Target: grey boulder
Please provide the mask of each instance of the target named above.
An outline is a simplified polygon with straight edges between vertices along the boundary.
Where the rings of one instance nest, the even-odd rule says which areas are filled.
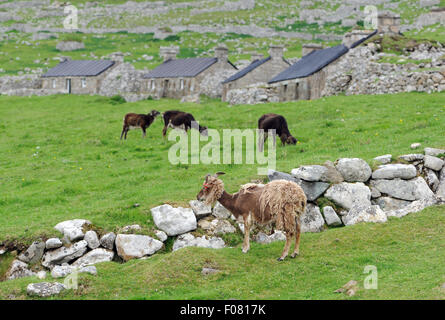
[[[45,243],[41,241],[35,241],[37,242],[33,242],[29,248],[18,256],[18,259],[26,263],[33,264],[39,262],[42,257],[44,253],[45,247]]]
[[[301,224],[301,232],[321,232],[323,229],[324,224],[324,220],[320,212],[320,211],[319,207],[311,203],[307,203],[306,209],[304,213],[302,214],[300,218]]]
[[[411,203],[410,201],[402,200],[389,197],[381,197],[372,201],[373,204],[377,205],[384,211],[388,211],[401,209],[401,208],[405,207]]]
[[[58,224],[54,227],[57,231],[61,232],[68,241],[72,242],[78,240],[83,239],[84,235],[83,228],[86,226],[91,224],[91,222],[87,220],[83,219],[72,219],[74,220],[69,220],[62,222]]]
[[[230,217],[231,216],[231,212],[218,202],[217,202],[214,207],[212,211],[212,215],[217,218],[224,219],[226,219]]]
[[[420,161],[424,159],[424,155],[422,154],[405,154],[407,155],[402,155],[398,157],[400,159],[405,161],[410,162]]]
[[[45,282],[41,282],[43,283],[32,283],[27,286],[27,294],[31,296],[47,297],[60,294],[63,290],[66,290],[66,286],[63,284],[57,282],[53,283]]]
[[[47,250],[59,248],[63,245],[62,241],[58,238],[51,238],[47,240],[45,244]]]
[[[191,233],[187,233],[179,236],[176,240],[173,245],[173,251],[175,251],[185,247],[191,247],[189,246],[206,248],[219,249],[225,247],[225,243],[221,238],[217,237],[206,238],[206,236],[198,237],[195,238]]]
[[[445,154],[445,149],[429,148],[428,147],[424,149],[425,155],[433,156],[437,156],[441,154]]]
[[[380,156],[374,158],[373,160],[382,164],[386,164],[390,163],[392,159],[392,155],[391,154],[388,154]]]
[[[397,178],[406,179],[411,179],[417,176],[417,171],[414,165],[398,164],[388,164],[386,165],[382,165],[376,170],[372,174],[372,179],[393,179]]]
[[[93,265],[98,263],[112,261],[114,257],[114,253],[113,251],[102,248],[96,248],[78,259],[71,265],[76,266],[84,266]]]
[[[169,236],[173,236],[185,233],[197,229],[197,222],[196,217],[192,209],[179,207],[175,208],[169,205],[165,204],[151,209],[151,211],[155,225],[161,230],[165,232]]]
[[[122,234],[118,234],[115,241],[115,244],[118,255],[125,261],[136,258],[141,258],[148,255],[152,255],[163,247],[163,243],[160,241],[144,235]]]
[[[101,237],[100,240],[100,245],[105,248],[111,250],[113,250],[116,237],[116,236],[113,232],[109,232]]]
[[[325,177],[325,173],[326,174],[328,169],[326,167],[318,165],[309,165],[305,166],[302,166],[298,168],[292,170],[291,173],[294,178],[300,179],[311,182],[322,181],[327,181]]]
[[[336,213],[334,209],[330,206],[325,206],[323,209],[323,215],[325,219],[327,225],[330,226],[335,227],[333,226],[338,226],[342,225],[342,221],[341,220]]]
[[[51,271],[51,276],[54,278],[62,278],[67,276],[77,271],[79,273],[88,273],[93,275],[97,275],[97,270],[95,266],[86,266],[78,268],[79,267],[67,265],[62,265],[64,266],[55,266]]]
[[[84,240],[87,241],[89,249],[95,249],[99,247],[100,246],[100,242],[96,232],[92,230],[85,232]]]
[[[408,205],[402,208],[397,210],[393,210],[386,212],[387,216],[390,217],[396,217],[400,218],[409,214],[418,212],[428,207],[436,204],[437,203],[437,199],[433,197],[434,198],[428,198],[415,201],[412,202]]]
[[[367,205],[371,205],[370,198],[371,200],[371,191],[367,186],[360,182],[354,183],[350,183],[344,182],[342,183],[333,185],[325,192],[325,197],[334,202],[340,206],[348,210],[352,207],[354,203],[361,203]]]
[[[189,201],[190,206],[195,214],[197,219],[199,219],[207,216],[211,214],[212,213],[212,209],[210,205],[206,205],[204,202],[196,200],[193,200]]]
[[[11,265],[5,276],[6,276],[6,279],[11,280],[26,277],[33,276],[36,274],[35,273],[28,269],[28,264],[22,261],[18,260],[14,260]]]
[[[394,198],[411,201],[418,200],[426,198],[430,198],[434,196],[434,193],[430,189],[425,181],[422,177],[417,177],[417,178],[409,180],[398,179],[388,180],[383,179],[379,180],[371,180],[371,186],[376,188],[382,193]]]
[[[424,165],[425,167],[433,170],[438,171],[442,169],[444,165],[444,161],[439,158],[432,156],[426,155],[424,159]]]
[[[356,204],[351,208],[345,216],[342,216],[343,223],[347,226],[362,222],[367,222],[382,223],[387,221],[387,216],[383,210],[377,205],[368,206],[360,204]]]
[[[82,240],[76,243],[75,243],[69,247],[62,247],[54,250],[48,251],[43,255],[42,265],[47,268],[51,268],[56,265],[60,265],[64,263],[68,263],[73,260],[83,255],[87,250],[87,242],[84,240]]]
[[[356,158],[342,158],[336,161],[336,168],[340,173],[343,177],[346,182],[365,182],[371,177],[372,171],[370,167],[367,162],[362,159]]]

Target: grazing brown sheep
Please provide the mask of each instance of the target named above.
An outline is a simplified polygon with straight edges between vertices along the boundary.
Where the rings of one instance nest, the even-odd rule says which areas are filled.
[[[286,144],[291,144],[295,145],[297,143],[297,139],[292,136],[289,131],[287,123],[284,117],[280,115],[272,113],[268,113],[270,114],[265,114],[259,118],[258,123],[258,129],[264,130],[264,139],[260,138],[259,145],[259,150],[261,151],[263,150],[264,142],[267,140],[268,130],[276,130],[276,135],[279,136],[283,146]],[[276,138],[274,134],[273,138],[274,146]]]
[[[136,129],[141,128],[143,133],[142,134],[143,139],[146,135],[146,129],[152,124],[155,119],[160,113],[156,110],[152,110],[151,112],[146,115],[144,114],[140,114],[130,113],[126,114],[123,120],[123,127],[120,139],[122,139],[123,135],[126,140],[128,131],[132,129]]]
[[[196,128],[193,126],[193,122],[197,122],[196,121],[192,114],[180,111],[171,110],[163,113],[164,127],[162,132],[164,137],[165,137],[168,128],[181,129],[185,131],[185,134],[191,128],[198,129],[201,135],[206,136],[208,135],[207,127],[204,127],[198,124],[198,127]]]
[[[218,176],[225,173],[220,172],[212,176],[207,174],[202,189],[197,196],[197,200],[204,201],[209,205],[213,205],[217,200],[237,218],[242,216],[244,223],[244,235],[243,252],[247,253],[250,247],[249,240],[249,232],[253,222],[264,224],[275,222],[275,228],[285,232],[286,236],[286,242],[281,257],[277,260],[281,261],[285,259],[288,254],[292,239],[295,235],[295,247],[292,258],[299,254],[300,230],[300,216],[304,213],[307,199],[301,187],[294,182],[283,180],[276,180],[264,185],[252,184],[252,183],[242,186],[238,193],[232,194],[227,193],[224,189],[224,184],[222,180],[218,179]]]

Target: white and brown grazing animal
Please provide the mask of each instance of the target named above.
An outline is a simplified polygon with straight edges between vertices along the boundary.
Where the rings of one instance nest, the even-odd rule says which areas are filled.
[[[244,235],[243,252],[247,253],[250,247],[249,238],[249,233],[253,222],[261,224],[275,223],[275,228],[285,232],[286,236],[286,242],[282,254],[278,260],[281,261],[285,259],[288,254],[293,236],[295,239],[295,249],[291,256],[293,258],[299,254],[299,249],[301,228],[300,217],[305,211],[307,200],[303,190],[299,185],[293,182],[284,180],[276,180],[263,185],[250,183],[245,185],[235,194],[230,194],[225,191],[223,181],[218,178],[218,176],[225,173],[220,172],[213,175],[207,175],[204,182],[203,187],[197,196],[197,200],[204,201],[209,205],[213,205],[217,201],[227,209],[237,218],[242,216],[244,223]]]
[[[124,136],[126,140],[128,131],[134,129],[141,129],[143,133],[142,134],[143,139],[146,135],[146,129],[152,124],[155,119],[160,113],[153,109],[150,113],[146,114],[140,114],[130,113],[126,114],[123,120],[123,127],[120,139]]]

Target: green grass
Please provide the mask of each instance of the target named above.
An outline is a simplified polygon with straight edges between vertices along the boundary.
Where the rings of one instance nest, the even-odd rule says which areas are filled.
[[[140,131],[131,131],[126,142],[119,141],[123,115],[128,112],[148,113],[152,108],[160,111],[179,109],[191,112],[200,123],[214,129],[235,128],[255,128],[261,115],[272,111],[284,115],[288,120],[290,130],[301,142],[295,146],[279,147],[277,151],[277,170],[287,171],[304,164],[319,164],[342,157],[362,157],[370,162],[374,157],[391,152],[394,156],[412,152],[410,145],[415,141],[431,147],[444,147],[445,93],[426,94],[411,93],[407,94],[367,96],[340,96],[317,100],[250,106],[231,107],[217,100],[203,99],[202,104],[180,104],[174,100],[147,100],[134,103],[113,104],[111,99],[97,96],[76,96],[60,95],[41,97],[14,97],[0,96],[0,213],[0,241],[17,239],[24,242],[30,242],[39,236],[58,235],[52,226],[63,220],[75,218],[87,218],[107,232],[129,224],[139,223],[148,233],[153,226],[150,208],[167,202],[178,205],[187,205],[188,201],[195,198],[205,174],[210,172],[225,171],[224,181],[229,192],[237,191],[240,185],[257,178],[257,165],[171,165],[168,161],[168,150],[173,143],[161,139],[162,124],[159,117],[147,131],[147,138],[142,140]],[[141,204],[136,209],[132,206],[136,203]]]
[[[419,213],[409,215],[401,219],[392,218],[385,224],[363,224],[333,229],[317,234],[302,234],[300,256],[295,259],[288,259],[283,262],[276,261],[282,250],[283,242],[264,245],[253,243],[249,254],[242,254],[240,247],[216,250],[197,248],[187,248],[166,254],[157,254],[146,260],[135,260],[122,264],[111,262],[97,265],[99,276],[79,275],[79,289],[62,293],[57,299],[341,299],[445,299],[445,291],[439,287],[445,282],[443,270],[445,235],[445,206],[429,208]],[[26,299],[26,284],[39,281],[35,278],[25,278],[0,283],[0,299]],[[368,274],[363,274],[366,265],[376,266],[378,275],[378,290],[364,290],[364,281]],[[359,289],[355,297],[333,292],[351,280],[359,281]],[[201,276],[202,267],[218,268],[221,272],[211,276]]]

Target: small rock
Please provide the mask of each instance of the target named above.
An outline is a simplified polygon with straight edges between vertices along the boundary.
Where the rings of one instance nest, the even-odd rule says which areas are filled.
[[[416,177],[417,173],[416,169],[414,165],[398,164],[388,164],[386,165],[382,165],[376,170],[372,174],[372,179],[392,179],[399,178],[407,180]]]
[[[323,230],[324,222],[323,216],[321,215],[319,207],[311,203],[307,203],[305,212],[304,212],[300,218],[301,224],[301,232],[320,232]]]
[[[405,154],[407,155],[402,155],[398,157],[400,159],[409,162],[420,161],[424,159],[424,155],[422,154]]]
[[[160,230],[157,230],[155,233],[156,236],[160,241],[165,242],[168,238],[167,234],[164,232]]]
[[[346,182],[365,182],[371,177],[372,171],[370,167],[367,162],[362,159],[356,158],[343,158],[336,161],[336,169],[340,172]]]
[[[173,247],[173,251],[175,251],[182,248],[191,246],[207,248],[218,249],[225,247],[225,243],[221,238],[215,237],[207,238],[204,236],[195,238],[191,233],[187,233],[179,236],[174,243]]]
[[[10,269],[8,271],[5,276],[9,280],[11,280],[26,277],[33,276],[36,274],[35,273],[28,269],[28,264],[22,261],[18,260],[14,260],[11,265]]]
[[[327,225],[330,226],[338,226],[342,224],[341,220],[336,213],[334,209],[330,206],[325,206],[323,209],[323,214]]]
[[[398,178],[390,180],[381,179],[377,180],[371,180],[371,186],[376,188],[382,193],[394,198],[411,201],[423,199],[427,198],[431,198],[435,195],[428,186],[424,179],[422,177],[418,177],[410,180],[405,180]]]
[[[67,276],[71,274],[76,271],[79,273],[88,273],[93,275],[97,275],[97,270],[95,266],[84,266],[80,267],[80,268],[76,266],[65,265],[63,266],[55,266],[51,271],[51,276],[54,278],[62,278]]]
[[[411,144],[410,148],[412,149],[416,149],[421,147],[421,143],[414,143],[412,144]]]
[[[217,202],[214,207],[212,211],[212,215],[217,218],[222,219],[226,219],[230,217],[231,216],[231,212],[218,202]]]
[[[125,261],[136,258],[141,258],[147,255],[152,255],[163,247],[163,243],[160,241],[152,238],[148,236],[140,235],[136,235],[118,234],[116,238],[115,243],[118,255]]]
[[[203,267],[202,272],[201,270],[202,275],[210,275],[215,274],[220,272],[221,271],[213,268],[209,268]]]
[[[190,206],[195,214],[197,219],[200,219],[209,215],[212,213],[212,209],[210,205],[206,205],[204,202],[196,200],[192,200],[190,201],[189,202]]]
[[[374,158],[374,160],[381,163],[382,164],[387,164],[391,162],[392,156],[391,154],[389,154],[380,156]]]
[[[95,249],[99,247],[100,245],[100,243],[96,232],[92,230],[85,232],[84,240],[87,241],[89,249]]]
[[[192,209],[188,208],[174,208],[169,205],[165,204],[151,209],[151,211],[155,225],[169,236],[174,236],[188,232],[197,229],[197,222],[196,217]]]
[[[105,248],[111,250],[113,250],[116,237],[116,235],[112,232],[111,232],[102,236],[100,240],[100,245]]]
[[[40,283],[32,283],[27,286],[27,294],[31,296],[47,297],[59,294],[64,290],[67,289],[65,285],[57,282],[53,283],[44,282]]]
[[[425,155],[424,161],[424,165],[425,167],[436,171],[440,171],[444,165],[444,161],[439,158],[435,157],[436,156]]]
[[[83,255],[87,250],[87,243],[84,239],[74,244],[69,247],[63,247],[53,250],[47,251],[44,255],[42,261],[42,265],[47,268],[51,268],[55,265],[60,265],[64,263],[67,263]]]
[[[340,206],[348,210],[352,207],[354,203],[360,203],[364,204],[371,205],[370,198],[371,200],[371,192],[369,188],[361,182],[351,183],[344,182],[342,183],[333,185],[326,191],[325,196],[329,200],[333,201]]]
[[[37,242],[33,242],[31,246],[24,252],[18,256],[18,259],[26,263],[34,264],[41,260],[42,257],[45,249],[45,243],[41,241],[35,241]]]
[[[37,273],[37,277],[42,280],[46,278],[47,272],[45,271],[40,271]]]
[[[298,168],[291,171],[292,176],[298,179],[300,179],[311,182],[323,181],[324,176],[327,171],[327,168],[323,166],[317,165],[311,165],[307,166],[302,166]]]
[[[269,244],[271,241],[268,236],[264,233],[263,232],[259,232],[255,237],[255,242],[262,244]]]
[[[125,226],[122,228],[122,232],[129,232],[140,231],[142,229],[140,225],[137,224]]]
[[[426,148],[424,149],[425,155],[433,156],[437,156],[441,154],[445,154],[445,149],[430,148]]]
[[[112,261],[114,257],[114,253],[113,251],[101,248],[96,248],[78,259],[71,265],[76,266],[84,266],[93,265],[98,263]]]
[[[356,224],[362,222],[366,222],[383,223],[387,221],[387,216],[383,210],[377,205],[371,205],[371,206],[359,204],[355,204],[349,211],[347,215],[342,216],[342,220],[345,226]]]
[[[67,240],[71,242],[74,241],[78,240],[83,239],[84,234],[83,231],[83,227],[87,225],[91,225],[91,222],[87,220],[81,219],[73,219],[75,220],[70,220],[62,222],[58,224],[54,227],[57,231],[61,232]]]
[[[398,210],[405,207],[411,203],[410,201],[402,200],[389,197],[381,197],[372,201],[372,203],[377,205],[384,211]]]
[[[62,241],[58,238],[51,238],[47,240],[45,245],[47,250],[51,249],[55,249],[59,248],[63,245]]]

